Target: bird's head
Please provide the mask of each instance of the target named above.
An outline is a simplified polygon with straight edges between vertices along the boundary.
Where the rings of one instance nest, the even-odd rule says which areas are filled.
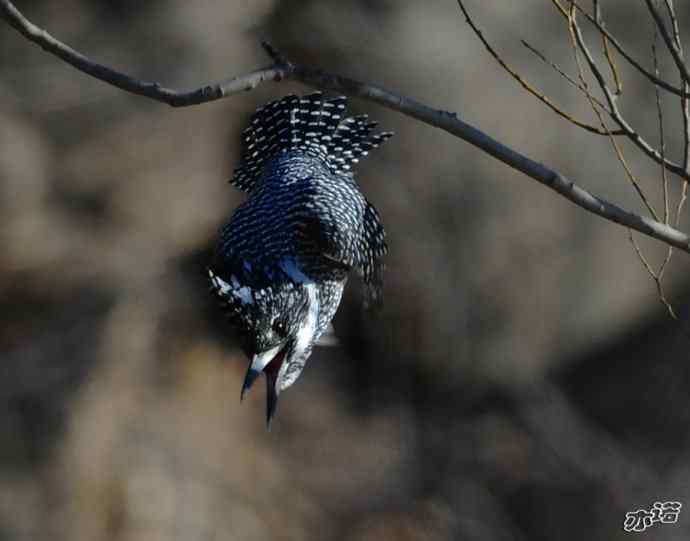
[[[269,427],[275,411],[279,394],[297,380],[305,365],[317,337],[317,332],[320,308],[315,284],[307,284],[289,291],[274,293],[264,299],[257,298],[255,317],[250,331],[246,334],[245,349],[251,361],[246,373],[241,392],[241,399],[260,375],[265,374],[267,389],[266,423]]]

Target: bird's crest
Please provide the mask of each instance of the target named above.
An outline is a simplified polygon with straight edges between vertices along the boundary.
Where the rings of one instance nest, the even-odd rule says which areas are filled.
[[[323,159],[333,172],[347,174],[355,163],[391,136],[392,132],[370,133],[377,123],[368,120],[366,115],[345,117],[347,98],[343,96],[325,100],[320,92],[300,97],[291,94],[259,108],[254,114],[248,127],[244,132],[244,150],[241,162],[230,183],[243,191],[251,192],[268,160],[287,150],[299,150]]]

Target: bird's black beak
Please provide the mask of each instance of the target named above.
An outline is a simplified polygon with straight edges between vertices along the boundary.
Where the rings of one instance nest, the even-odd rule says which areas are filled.
[[[258,377],[261,373],[261,371],[256,370],[249,366],[245,375],[245,378],[242,386],[241,395],[241,401],[243,400],[246,392],[250,389],[254,382]]]
[[[277,387],[277,378],[285,356],[285,350],[278,346],[259,354],[255,355],[246,373],[241,392],[241,401],[245,395],[262,372],[266,375],[267,395],[266,417],[267,429],[270,429],[272,419],[275,413],[277,405],[279,390]]]
[[[266,398],[267,402],[266,411],[266,429],[270,431],[272,419],[276,410],[278,398],[278,390],[276,387],[277,371],[273,372],[266,372],[266,383],[267,387],[266,392]]]

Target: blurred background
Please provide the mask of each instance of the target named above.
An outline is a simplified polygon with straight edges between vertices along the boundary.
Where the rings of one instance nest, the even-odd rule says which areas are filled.
[[[208,293],[202,272],[220,225],[243,197],[226,184],[239,157],[240,133],[255,107],[290,92],[310,92],[297,84],[266,84],[255,91],[202,106],[176,110],[89,79],[30,43],[6,25],[0,25],[0,374],[0,540],[432,540],[623,539],[625,513],[673,499],[685,505],[676,525],[655,525],[641,537],[686,540],[690,535],[690,343],[666,312],[624,229],[595,217],[448,134],[373,105],[351,99],[351,112],[367,114],[398,134],[360,166],[358,180],[383,217],[390,245],[383,312],[362,313],[356,286],[350,288],[334,324],[343,347],[316,350],[299,382],[282,396],[271,433],[264,430],[264,386],[260,384],[240,406],[239,391],[247,363]],[[268,65],[258,42],[269,39],[292,59],[377,84],[450,111],[514,148],[561,171],[594,192],[639,213],[643,210],[607,139],[578,130],[546,109],[500,70],[471,33],[454,1],[372,0],[36,1],[15,3],[35,23],[94,59],[145,79],[184,89]],[[547,1],[467,3],[486,35],[514,66],[567,110],[592,121],[585,98],[518,44],[524,37],[574,75],[567,31]],[[649,67],[652,27],[643,2],[602,2],[608,25]],[[621,108],[649,141],[658,142],[654,89],[621,66],[626,86]],[[690,288],[688,255],[676,254],[666,274],[668,296],[687,325]],[[660,170],[624,143],[625,155],[655,205],[661,202]],[[664,100],[669,155],[680,160],[681,116],[676,98]],[[666,248],[640,239],[646,257],[658,264]],[[690,38],[690,10],[679,4],[681,32]],[[661,57],[661,72],[677,83],[669,58]],[[670,178],[671,196],[677,201],[681,182]]]

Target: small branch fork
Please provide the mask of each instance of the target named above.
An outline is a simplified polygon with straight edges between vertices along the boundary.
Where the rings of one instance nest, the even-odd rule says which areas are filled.
[[[295,80],[314,88],[339,92],[373,102],[443,130],[467,142],[556,192],[578,206],[605,219],[661,241],[683,252],[690,253],[690,237],[667,223],[630,212],[587,191],[563,175],[506,146],[469,124],[459,119],[455,113],[434,109],[414,100],[379,87],[313,68],[291,63],[268,43],[261,44],[273,62],[270,66],[242,75],[195,89],[183,91],[167,88],[155,82],[142,81],[97,63],[52,36],[26,19],[9,0],[0,0],[0,16],[29,40],[83,72],[123,90],[177,107],[189,106],[210,102],[252,89],[267,81]],[[620,125],[618,131],[606,131],[593,127],[596,131],[611,136],[621,132],[630,137],[630,129]],[[659,156],[670,172],[685,172],[681,166],[669,162]],[[603,107],[607,115],[613,112]],[[686,172],[683,178],[690,178]]]

